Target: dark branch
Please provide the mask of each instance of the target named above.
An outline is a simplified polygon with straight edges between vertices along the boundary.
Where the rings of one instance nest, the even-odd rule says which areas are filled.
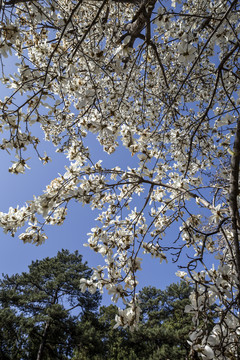
[[[239,173],[240,151],[240,119],[237,120],[237,126],[233,148],[233,153],[231,161],[230,189],[229,194],[229,204],[231,216],[233,235],[233,241],[236,259],[236,267],[239,283],[240,285],[240,255],[239,240],[239,236],[238,231],[240,223],[239,218],[238,204],[237,197],[238,199],[239,177]],[[240,298],[239,301],[240,303]]]

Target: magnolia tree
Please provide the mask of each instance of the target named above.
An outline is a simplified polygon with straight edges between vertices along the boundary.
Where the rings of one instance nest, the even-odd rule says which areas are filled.
[[[1,81],[11,90],[11,95],[1,99],[1,149],[12,153],[16,158],[9,170],[15,174],[24,173],[27,163],[27,149],[32,146],[43,164],[50,160],[49,155],[40,153],[37,125],[44,131],[46,141],[52,142],[58,152],[63,152],[70,162],[66,172],[53,180],[40,195],[21,207],[10,208],[8,213],[0,213],[0,223],[4,231],[14,235],[19,228],[23,228],[20,240],[38,245],[45,241],[44,225],[62,224],[66,216],[68,204],[73,200],[97,210],[96,226],[89,232],[88,246],[103,256],[106,265],[95,268],[91,280],[81,279],[81,289],[93,292],[106,288],[116,302],[120,297],[127,306],[116,318],[116,325],[135,327],[140,313],[136,294],[137,274],[141,267],[141,253],[150,254],[163,262],[172,252],[182,268],[178,275],[194,285],[190,304],[184,309],[193,316],[193,329],[188,340],[192,347],[192,358],[196,352],[204,359],[235,359],[239,357],[240,317],[240,261],[239,238],[240,229],[238,189],[240,150],[240,64],[239,60],[240,42],[240,4],[238,0],[179,0],[175,1],[139,0],[11,0],[1,4],[0,47],[2,67]],[[136,166],[106,168],[101,161],[93,162],[87,140],[87,133],[93,133],[105,152],[111,155],[119,148],[126,147]],[[17,72],[10,75],[4,73],[4,63],[18,56]],[[176,238],[170,239],[164,234],[170,226],[176,230]],[[216,267],[208,267],[210,256]],[[215,319],[214,326],[209,326],[211,318]],[[189,257],[181,256],[187,252]]]

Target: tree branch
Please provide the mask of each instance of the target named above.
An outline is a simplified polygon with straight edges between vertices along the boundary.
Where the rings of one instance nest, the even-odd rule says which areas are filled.
[[[229,193],[229,205],[230,209],[232,226],[233,234],[233,241],[236,259],[236,267],[239,283],[239,290],[240,288],[240,255],[239,240],[238,229],[240,224],[239,217],[238,205],[237,201],[239,184],[239,173],[240,151],[240,118],[237,122],[237,127],[235,137],[233,148],[233,154],[231,160],[230,188]],[[240,302],[240,296],[238,301]]]

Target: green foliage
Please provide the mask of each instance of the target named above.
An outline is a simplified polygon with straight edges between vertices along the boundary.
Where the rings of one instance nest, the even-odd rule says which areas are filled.
[[[185,359],[189,351],[187,340],[188,334],[191,328],[191,317],[184,313],[185,306],[189,303],[189,296],[192,289],[184,282],[171,285],[164,291],[151,287],[146,287],[141,290],[140,295],[142,314],[142,320],[138,330],[130,334],[130,340],[138,359],[154,360],[159,359],[169,359],[174,360]]]
[[[55,257],[33,262],[29,267],[29,273],[16,274],[12,276],[4,275],[0,283],[0,310],[1,326],[0,353],[3,359],[32,359],[45,360],[57,358],[68,359],[71,354],[76,343],[78,322],[79,318],[90,311],[95,311],[99,305],[100,297],[99,293],[92,295],[88,293],[82,294],[79,289],[79,282],[81,277],[90,277],[91,271],[84,262],[82,264],[82,256],[77,251],[71,255],[68,250],[63,250]]]
[[[117,313],[117,307],[113,305],[107,306],[109,307],[103,306],[101,307],[99,313],[99,321],[102,327],[103,333],[103,340],[105,347],[106,357],[111,360],[115,359],[120,360],[130,358],[134,360],[135,358],[129,357],[133,355],[131,355],[132,349],[129,348],[129,332],[125,329],[120,328],[114,329],[115,321],[115,317]]]
[[[177,284],[172,284],[165,290],[160,290],[153,287],[145,287],[140,291],[140,295],[142,314],[138,330],[131,332],[126,329],[120,328],[114,329],[115,322],[114,319],[117,313],[117,307],[112,305],[108,306],[102,306],[99,311],[98,320],[94,325],[100,335],[101,341],[101,351],[94,355],[86,357],[83,356],[83,349],[75,353],[74,360],[83,360],[88,359],[101,360],[105,359],[112,360],[164,360],[168,359],[173,360],[185,360],[190,350],[187,342],[188,334],[192,326],[191,316],[184,313],[184,308],[189,302],[188,298],[192,289],[184,282]],[[89,335],[90,343],[92,343],[92,339]],[[99,343],[99,336],[97,340]]]
[[[133,334],[133,340],[136,344],[140,344],[138,350],[139,358],[147,359],[165,359],[170,358],[171,360],[178,359],[185,359],[189,349],[186,341],[190,330],[192,326],[191,321],[191,316],[184,312],[185,307],[189,302],[189,297],[191,290],[188,284],[182,281],[180,284],[172,284],[164,291],[151,287],[144,288],[140,293],[141,306],[142,310],[142,321],[138,331]],[[141,341],[138,341],[140,336]],[[150,357],[150,352],[152,357]]]

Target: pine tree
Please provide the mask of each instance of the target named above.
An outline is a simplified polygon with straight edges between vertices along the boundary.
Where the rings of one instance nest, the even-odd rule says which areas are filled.
[[[3,359],[20,360],[35,359],[40,360],[55,359],[68,359],[79,340],[78,322],[80,318],[97,309],[101,297],[99,293],[91,294],[87,291],[84,295],[79,289],[79,286],[81,277],[89,277],[91,272],[86,263],[82,263],[82,256],[77,251],[71,255],[68,250],[63,250],[52,258],[47,258],[33,262],[29,267],[29,272],[9,276],[5,274],[0,282],[0,321],[1,326],[0,341],[1,346],[0,353]]]
[[[175,360],[185,360],[189,353],[190,347],[187,342],[188,334],[192,327],[192,320],[190,315],[184,312],[185,306],[189,304],[189,296],[192,289],[186,282],[182,282],[168,286],[166,290],[161,290],[151,286],[143,288],[139,294],[141,310],[142,310],[138,329],[132,332],[127,329],[120,328],[114,329],[115,317],[118,312],[117,307],[112,305],[106,307],[104,306],[100,308],[99,317],[99,321],[102,327],[103,339],[105,350],[105,358],[112,360],[136,360],[140,359],[145,360],[164,360],[168,359]]]

